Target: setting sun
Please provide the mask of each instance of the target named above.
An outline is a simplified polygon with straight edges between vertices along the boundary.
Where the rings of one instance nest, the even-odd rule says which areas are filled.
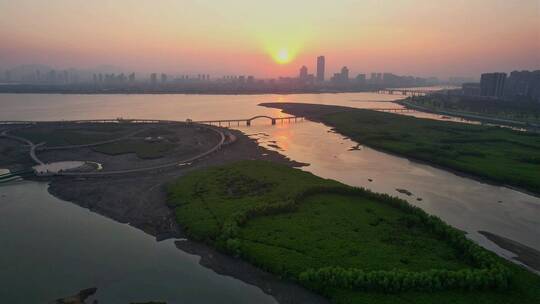
[[[292,60],[292,56],[288,50],[286,49],[281,49],[274,55],[274,59],[277,63],[281,64],[285,64],[288,63]]]

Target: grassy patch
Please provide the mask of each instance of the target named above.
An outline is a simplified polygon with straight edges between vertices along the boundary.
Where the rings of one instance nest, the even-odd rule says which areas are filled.
[[[459,253],[449,245],[441,241],[412,217],[393,207],[370,199],[353,195],[329,194],[318,194],[307,197],[294,212],[254,218],[247,222],[241,233],[241,238],[250,241],[244,244],[243,250],[254,251],[263,246],[266,256],[279,256],[282,251],[292,251],[296,253],[291,257],[299,259],[286,263],[298,267],[288,271],[299,273],[302,269],[326,267],[331,260],[333,265],[346,268],[357,267],[367,270],[382,270],[403,269],[418,271],[435,268],[460,269],[468,266],[459,259]],[[272,268],[275,272],[286,265],[276,263]]]
[[[116,142],[93,147],[92,149],[98,152],[110,155],[118,155],[130,153],[135,153],[139,158],[144,159],[152,159],[159,158],[163,157],[166,153],[176,147],[176,144],[171,143],[167,142],[147,142],[141,139],[136,139],[132,140],[124,140]]]
[[[246,161],[231,165],[192,173],[169,185],[169,205],[175,209],[177,220],[192,238],[206,242],[222,250],[237,255],[266,270],[304,285],[328,297],[336,303],[537,303],[540,296],[540,278],[495,256],[465,238],[462,233],[401,200],[359,189],[349,187],[332,180],[326,180],[296,169],[261,161]],[[495,284],[499,279],[504,281],[504,286]]]
[[[497,182],[523,188],[532,192],[540,193],[540,135],[515,131],[503,128],[463,124],[431,120],[366,110],[351,110],[346,112],[334,113],[323,116],[322,121],[334,127],[336,131],[366,145],[409,157],[425,161],[488,179]]]
[[[35,143],[46,142],[47,146],[81,145],[105,141],[120,137],[135,129],[129,126],[124,126],[117,124],[92,124],[94,125],[89,125],[70,127],[65,127],[56,129],[50,126],[40,127],[34,127],[13,131],[13,134],[19,136],[26,138]]]
[[[432,95],[426,96],[416,96],[408,101],[424,107],[436,110],[464,112],[483,116],[529,122],[540,122],[540,103],[530,100],[518,100],[510,102],[503,100],[487,100],[484,98],[472,96],[454,96]]]

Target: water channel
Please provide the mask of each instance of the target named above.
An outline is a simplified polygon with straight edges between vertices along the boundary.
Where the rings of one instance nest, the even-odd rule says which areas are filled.
[[[105,303],[127,303],[131,301],[165,300],[171,303],[216,302],[239,303],[273,303],[274,299],[256,288],[233,278],[219,275],[199,265],[197,257],[176,249],[172,241],[157,242],[151,237],[129,226],[117,223],[70,203],[62,201],[48,194],[46,183],[16,182],[0,187],[0,285],[0,300],[12,303],[40,303],[73,293],[84,288],[98,286],[98,298]],[[250,127],[237,127],[270,149],[274,149],[294,160],[311,164],[302,169],[326,178],[332,178],[350,185],[359,186],[401,197],[431,213],[439,216],[452,225],[469,233],[470,237],[486,247],[508,258],[514,255],[498,247],[476,231],[484,230],[512,239],[540,251],[540,199],[505,187],[489,185],[439,169],[364,147],[350,149],[357,145],[321,124],[308,121],[270,126],[267,121],[261,121]],[[275,117],[286,116],[278,110],[256,106],[262,102],[303,102],[342,105],[361,108],[392,108],[401,106],[391,102],[402,96],[367,93],[344,94],[256,95],[101,95],[9,94],[0,94],[0,120],[45,120],[115,118],[191,119],[198,120],[247,118],[261,114]],[[437,115],[416,113],[415,116],[442,119]],[[397,192],[398,187],[412,192],[411,196]]]

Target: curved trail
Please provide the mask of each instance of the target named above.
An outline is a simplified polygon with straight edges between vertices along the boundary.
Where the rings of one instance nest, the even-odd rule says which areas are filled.
[[[221,130],[203,124],[193,123],[193,125],[205,128],[214,132],[219,136],[219,142],[210,149],[189,158],[168,163],[142,168],[109,171],[93,172],[60,172],[54,173],[54,175],[61,176],[72,176],[76,177],[91,176],[104,176],[124,174],[143,172],[155,170],[165,169],[177,166],[189,165],[192,162],[202,158],[222,148],[221,147],[234,141],[234,137],[225,135]],[[39,165],[44,165],[45,163],[38,158],[36,151],[84,148],[102,145],[112,143],[126,139],[147,130],[158,126],[151,126],[153,127],[144,128],[118,138],[91,144],[50,147],[38,148],[46,143],[35,144],[31,141],[22,137],[8,134],[9,130],[5,130],[0,133],[0,137],[10,138],[24,143],[30,146],[29,154],[33,161]],[[180,124],[185,124],[182,122],[164,121],[167,123]],[[160,123],[163,121],[151,121],[154,123]],[[228,137],[230,140],[226,141]]]
[[[220,149],[224,144],[226,140],[226,136],[220,131],[210,127],[206,127],[218,133],[220,137],[220,142],[210,149],[206,151],[194,156],[187,159],[176,161],[170,163],[141,168],[110,171],[96,172],[60,172],[55,175],[68,176],[103,176],[123,174],[142,172],[169,168],[177,166],[187,165],[192,162],[202,158]]]
[[[116,142],[127,139],[138,134],[156,127],[158,126],[153,126],[151,127],[147,127],[133,132],[117,138],[103,141],[89,144],[75,145],[55,146],[51,147],[47,147],[45,146],[38,150],[54,150],[71,149],[84,148],[97,146]]]
[[[11,139],[22,142],[30,146],[30,153],[29,151],[30,156],[34,162],[40,165],[44,164],[37,156],[35,152],[37,147],[42,145],[45,143],[35,144],[31,141],[25,138],[13,135],[8,134],[8,130],[5,130],[0,133],[0,137],[10,138]]]

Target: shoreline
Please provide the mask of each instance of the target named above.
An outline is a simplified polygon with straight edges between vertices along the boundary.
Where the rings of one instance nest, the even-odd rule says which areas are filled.
[[[64,90],[36,90],[32,91],[16,90],[7,90],[0,88],[0,94],[45,94],[68,95],[206,95],[210,96],[217,95],[286,95],[309,94],[330,94],[353,93],[376,93],[379,88],[343,90],[278,90],[244,91],[231,91],[227,90],[221,91],[188,90],[184,91],[180,90],[176,91],[150,91],[127,91],[117,90],[105,91],[83,90],[76,91]]]
[[[383,149],[366,145],[368,147],[373,150],[397,157],[406,159],[412,162],[431,166],[438,169],[448,172],[460,177],[467,178],[492,186],[503,187],[529,195],[540,199],[540,193],[535,193],[523,188],[502,183],[488,179],[484,177],[447,167],[425,160],[403,155]],[[358,110],[355,108],[351,108],[343,106],[324,105],[312,104],[288,103],[261,103],[260,106],[280,109],[285,113],[291,115],[299,115],[303,116],[307,119],[324,125],[330,128],[334,132],[358,144],[363,145],[365,144],[356,141],[352,138],[346,135],[340,133],[332,126],[322,121],[319,116],[322,114],[308,114],[311,112],[304,112],[303,110],[285,109],[286,108],[297,106],[304,106],[327,107],[336,108],[329,112],[323,113],[327,114],[335,113],[349,110]],[[287,104],[287,107],[279,107],[283,104]],[[366,111],[370,109],[362,109]]]
[[[529,247],[514,240],[492,233],[485,231],[477,231],[482,235],[494,243],[498,246],[515,254],[517,256],[512,258],[526,265],[534,270],[540,274],[540,252],[533,248]]]
[[[280,163],[293,167],[300,167],[306,165],[289,159],[275,151],[268,150],[258,145],[255,139],[251,139],[241,131],[232,129],[228,131],[235,135],[237,139],[234,143],[193,163],[189,168],[175,168],[159,172],[148,173],[143,176],[128,174],[120,176],[92,177],[71,177],[59,176],[26,178],[31,181],[48,182],[48,192],[59,199],[67,201],[111,219],[117,222],[130,225],[156,238],[156,241],[185,238],[185,235],[175,221],[174,212],[166,205],[166,185],[189,172],[203,168],[230,163],[246,159],[257,159]],[[182,242],[177,241],[177,248],[200,257],[199,264],[221,275],[227,275],[259,288],[282,304],[305,303],[330,303],[326,299],[293,282],[282,281],[274,275],[261,270],[245,261],[224,254],[204,244],[187,240]]]
[[[460,112],[432,109],[417,105],[413,103],[408,102],[405,98],[401,100],[396,100],[395,103],[399,104],[407,108],[414,109],[423,112],[439,115],[448,115],[468,120],[475,120],[481,123],[499,125],[507,127],[517,128],[521,128],[530,132],[539,132],[538,127],[539,129],[540,125],[523,121],[518,121],[505,119],[501,118],[484,116],[478,114],[470,113],[462,113]]]
[[[361,142],[358,142],[346,135],[338,132],[332,125],[327,124],[319,118],[323,115],[345,111],[351,108],[340,106],[309,104],[287,103],[261,103],[262,106],[280,109],[286,114],[303,116],[312,121],[321,123],[330,128],[334,132],[358,144],[363,145]],[[524,264],[532,270],[540,271],[540,254],[536,250],[511,239],[506,238],[487,232],[479,231],[480,234],[493,243],[501,248],[509,251],[513,253],[517,256],[516,260]],[[535,197],[540,198],[540,193],[535,193],[524,189],[490,180],[476,175],[445,167],[432,162],[398,154],[394,152],[367,145],[370,149],[420,164],[427,165],[450,173],[460,177],[471,179],[478,182],[499,187],[503,187]],[[305,109],[297,109],[302,106]]]

